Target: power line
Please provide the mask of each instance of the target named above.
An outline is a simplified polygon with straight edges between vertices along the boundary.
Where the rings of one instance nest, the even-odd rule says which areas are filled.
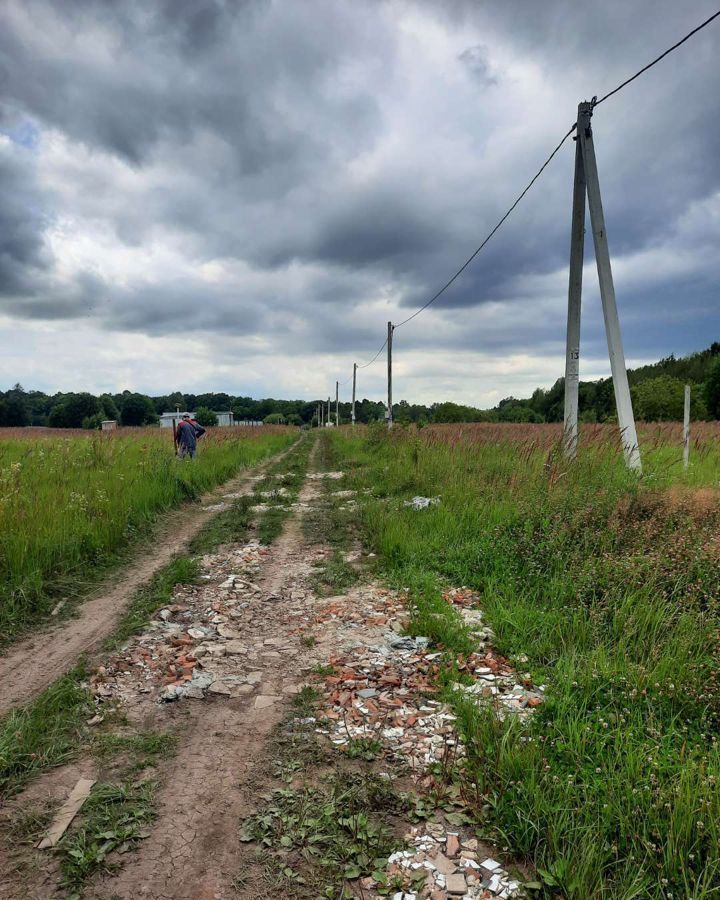
[[[408,323],[430,306],[449,288],[473,261],[513,212],[577,127],[574,122],[527,185],[506,212],[471,255],[443,286],[424,304],[413,313],[393,327],[399,328]],[[720,16],[719,10],[689,32],[682,38],[641,69],[598,100],[593,98],[593,108],[599,105],[612,96],[616,94],[659,62]],[[375,362],[387,345],[387,338],[374,356],[368,363],[356,366],[359,369],[366,368]]]
[[[510,208],[474,252],[436,294],[410,316],[399,323],[396,328],[402,327],[426,309],[446,291],[470,264],[499,229],[521,201],[544,170],[561,148],[569,136],[575,131],[577,123],[575,122]],[[594,101],[593,106],[598,105],[618,92],[687,41],[691,37],[720,16],[719,10],[691,31],[681,39],[636,73],[606,94],[599,100]]]
[[[387,337],[373,358],[367,363],[360,365],[359,363],[357,366],[358,369],[362,369],[368,367],[377,360],[380,355],[387,345]]]
[[[594,106],[598,105],[618,92],[683,44],[691,37],[707,26],[714,20],[720,16],[720,10],[719,10],[687,34],[680,40],[661,54],[656,58],[622,83],[598,100],[594,101]]]
[[[577,123],[574,123],[536,173],[511,206],[473,253],[435,295],[411,315],[395,326],[395,328],[401,327],[409,322],[426,309],[446,291],[470,264],[500,228],[528,192],[561,148],[569,136],[575,131]]]

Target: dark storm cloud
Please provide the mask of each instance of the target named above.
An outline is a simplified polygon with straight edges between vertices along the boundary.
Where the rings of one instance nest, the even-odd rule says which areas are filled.
[[[432,295],[483,239],[573,120],[578,100],[612,87],[708,14],[710,0],[688,7],[666,0],[636,8],[616,0],[592,7],[565,0],[482,5],[466,0],[435,2],[280,3],[269,0],[123,0],[11,0],[0,11],[0,87],[4,100],[0,130],[12,137],[0,157],[0,287],[5,312],[24,318],[91,318],[106,330],[171,333],[271,335],[286,354],[305,349],[373,351],[388,317],[402,318]],[[720,190],[720,123],[708,107],[718,75],[718,25],[595,112],[594,125],[609,238],[614,257],[631,259],[656,246],[671,256],[689,251],[707,226],[683,231],[679,224],[688,211]],[[564,281],[553,276],[567,266],[573,149],[571,140],[480,257],[437,303],[451,317],[494,304],[498,317],[481,329],[408,329],[412,346],[555,352],[562,342]],[[651,355],[674,340],[686,345],[719,327],[709,261],[697,255],[698,275],[670,270],[659,285],[653,260],[646,262],[648,282],[617,267],[618,293],[629,349]],[[117,242],[117,257],[136,252],[141,263],[96,263],[88,250],[73,267],[48,237],[55,223],[68,221],[85,234]],[[600,307],[592,306],[584,322],[589,347],[603,347]],[[679,338],[676,297],[693,316]],[[371,303],[377,323],[353,313]],[[201,271],[219,260],[222,276]],[[533,301],[545,311],[532,316]]]
[[[42,212],[42,201],[30,173],[0,147],[0,236],[0,296],[21,294],[28,290],[39,272],[43,272],[53,263],[46,249],[44,238],[45,221]]]

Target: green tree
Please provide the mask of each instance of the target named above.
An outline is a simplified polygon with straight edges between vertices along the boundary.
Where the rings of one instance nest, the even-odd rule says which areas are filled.
[[[60,400],[50,412],[49,423],[50,427],[67,428],[82,428],[84,419],[94,416],[100,412],[100,406],[98,398],[87,392],[62,395]]]
[[[147,424],[152,424],[157,421],[157,415],[152,402],[149,397],[138,393],[125,392],[122,397],[120,409],[120,413],[122,425],[127,426],[139,426]]]
[[[669,375],[661,375],[656,377],[647,379],[638,384],[632,391],[634,411],[637,418],[647,421],[667,421],[683,419],[684,387],[683,382]]]
[[[684,393],[685,383],[680,379],[667,375],[661,375],[643,381],[632,389],[634,410],[637,417],[649,421],[682,421],[684,412]],[[696,389],[691,391],[691,415],[693,419],[702,418],[706,412],[701,392]]]
[[[86,417],[82,420],[82,428],[90,430],[100,430],[102,426],[102,421],[104,420],[104,416],[102,413],[98,413],[92,416]]]
[[[486,420],[486,415],[479,409],[451,402],[435,403],[431,409],[433,422],[438,423],[475,422]]]
[[[704,385],[704,398],[708,414],[714,420],[720,419],[720,358],[716,358],[710,367],[707,378]]]
[[[7,427],[24,427],[31,424],[31,420],[29,408],[26,396],[24,390],[21,385],[16,384],[12,390],[8,391],[0,401],[0,426]]]
[[[99,397],[99,401],[103,418],[107,420],[114,420],[116,421],[120,419],[120,412],[114,400],[110,394],[104,394]]]
[[[205,406],[200,406],[196,411],[196,420],[202,427],[217,426],[218,422],[218,417],[214,411]]]
[[[278,425],[285,424],[285,418],[282,414],[278,413],[273,413],[268,415],[264,419],[264,424],[271,425]]]

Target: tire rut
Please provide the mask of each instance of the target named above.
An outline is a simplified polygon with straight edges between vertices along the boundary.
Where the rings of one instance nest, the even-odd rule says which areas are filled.
[[[104,877],[84,894],[97,900],[127,900],[141,896],[150,900],[213,900],[238,896],[232,884],[242,856],[239,821],[256,807],[260,776],[267,763],[267,744],[274,726],[282,720],[304,670],[313,661],[306,649],[301,653],[296,627],[312,601],[303,589],[295,589],[310,573],[313,556],[323,553],[318,547],[313,554],[303,538],[300,513],[296,510],[264,561],[262,574],[255,581],[261,590],[242,623],[244,642],[254,642],[261,651],[265,640],[283,639],[291,652],[271,654],[261,667],[262,679],[258,693],[252,696],[183,701],[181,709],[176,704],[171,713],[183,717],[179,723],[180,745],[176,757],[166,766],[158,796],[159,815],[152,832],[116,877]],[[299,495],[301,505],[312,501],[318,486],[306,480]],[[143,727],[157,727],[167,708],[155,706]]]

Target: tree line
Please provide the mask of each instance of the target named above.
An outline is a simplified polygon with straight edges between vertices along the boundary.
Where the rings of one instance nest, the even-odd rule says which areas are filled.
[[[219,393],[189,394],[179,392],[153,397],[135,392],[94,395],[87,392],[46,394],[17,385],[0,395],[0,427],[46,426],[61,428],[100,428],[102,420],[115,420],[126,426],[157,425],[161,413],[178,409],[194,411],[202,425],[216,425],[216,412],[233,411],[236,421],[248,420],[295,425],[314,425],[317,408],[322,401],[262,399]],[[720,342],[715,342],[705,350],[683,357],[670,356],[656,363],[628,371],[635,416],[644,421],[682,420],[685,383],[692,385],[691,417],[695,419],[720,419]],[[538,388],[527,399],[505,398],[490,410],[454,403],[412,404],[404,400],[392,406],[395,422],[417,424],[467,422],[559,422],[563,420],[564,378],[559,378],[549,390]],[[612,422],[616,419],[612,378],[579,383],[579,416],[582,422]],[[356,420],[364,424],[384,420],[387,409],[382,402],[363,399],[356,402]],[[340,403],[341,423],[350,421],[350,402]],[[334,400],[330,409],[334,420]]]

